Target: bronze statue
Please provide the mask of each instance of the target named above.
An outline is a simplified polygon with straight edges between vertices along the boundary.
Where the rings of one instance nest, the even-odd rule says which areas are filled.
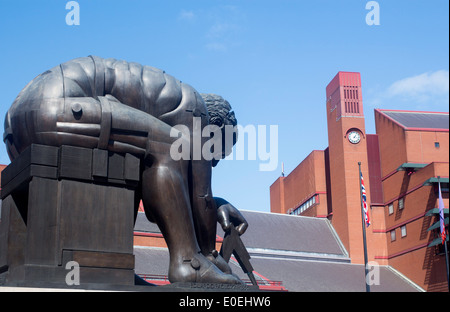
[[[236,125],[236,120],[228,102],[216,95],[201,95],[190,86],[155,68],[113,59],[106,59],[90,56],[72,60],[55,67],[36,77],[21,91],[6,115],[4,139],[11,161],[32,144],[59,146],[65,145],[135,154],[143,159],[141,195],[147,219],[157,223],[167,243],[170,252],[169,281],[174,282],[199,282],[237,284],[242,282],[231,273],[231,269],[215,249],[217,212],[211,189],[211,176],[212,166],[218,163],[217,157],[211,160],[196,157],[193,134],[197,127],[203,128],[211,123],[222,128],[226,125]],[[170,154],[170,149],[175,140],[186,140],[191,147],[189,159],[174,160]],[[173,128],[178,125],[185,125],[190,132],[185,136]],[[201,137],[201,147],[209,139]],[[225,151],[220,156],[225,157]]]

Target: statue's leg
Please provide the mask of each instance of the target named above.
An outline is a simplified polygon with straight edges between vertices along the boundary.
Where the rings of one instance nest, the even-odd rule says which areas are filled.
[[[40,144],[54,146],[68,145],[89,148],[96,148],[144,156],[149,130],[158,126],[153,126],[152,122],[157,119],[143,112],[123,104],[111,97],[100,97],[96,99],[89,97],[69,97],[65,98],[53,98],[45,99],[37,98],[26,101],[21,101],[13,111],[9,111],[5,120],[5,131],[7,135],[5,139],[8,151],[14,159],[31,144]]]
[[[196,173],[195,175],[191,176],[192,206],[194,225],[200,249],[203,255],[225,273],[231,274],[231,269],[227,263],[215,249],[217,222],[217,208],[214,201],[210,187],[211,175],[211,163],[203,160],[194,160],[190,163],[192,167],[191,171]],[[205,181],[209,181],[209,183],[205,183]]]
[[[166,241],[170,252],[169,281],[174,282],[195,282],[218,283],[236,284],[241,282],[234,276],[223,273],[202,254],[197,241],[192,215],[187,175],[189,163],[182,160],[174,161],[167,152],[161,152],[165,148],[171,148],[160,143],[150,142],[150,148],[142,178],[142,187],[143,201],[145,210],[150,212],[151,216],[157,223]]]

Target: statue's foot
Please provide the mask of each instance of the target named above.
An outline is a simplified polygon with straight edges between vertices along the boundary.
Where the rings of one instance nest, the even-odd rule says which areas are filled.
[[[212,283],[229,284],[244,284],[239,278],[233,275],[224,273],[217,267],[201,254],[196,254],[191,259],[182,261],[184,263],[171,265],[169,269],[169,279],[171,283],[178,282]]]
[[[227,274],[232,274],[232,272],[231,268],[227,262],[225,260],[218,252],[217,250],[213,250],[208,256],[207,254],[207,259],[215,265],[223,272]]]

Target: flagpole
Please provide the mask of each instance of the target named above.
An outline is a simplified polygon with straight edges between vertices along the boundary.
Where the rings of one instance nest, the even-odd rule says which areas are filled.
[[[448,252],[447,243],[445,240],[444,244],[444,248],[446,263],[446,267],[447,279],[448,289],[450,293],[450,289],[449,272],[449,267]]]
[[[447,279],[448,289],[450,293],[450,289],[449,272],[449,267],[448,252],[447,243],[445,240],[444,244],[444,248],[446,263],[446,267]]]
[[[445,262],[446,267],[447,279],[448,289],[450,293],[450,285],[449,272],[449,268],[448,251],[447,244],[446,240],[443,241],[445,256],[446,264]],[[440,176],[438,176],[439,197],[441,200],[442,195],[440,185]],[[439,219],[441,219],[441,214],[439,211]],[[439,209],[441,209],[441,204],[440,202],[439,205]],[[444,225],[443,229],[445,232],[445,222]],[[439,220],[439,221],[441,225],[442,220]],[[445,208],[443,207],[442,207],[443,210]]]
[[[365,272],[365,276],[366,292],[370,292],[370,286],[367,280],[368,274],[368,260],[367,253],[366,232],[366,224],[364,208],[363,200],[362,187],[362,183],[361,178],[362,174],[361,169],[361,162],[358,162],[359,168],[359,173],[360,191],[361,209],[362,225],[363,235],[364,255]]]

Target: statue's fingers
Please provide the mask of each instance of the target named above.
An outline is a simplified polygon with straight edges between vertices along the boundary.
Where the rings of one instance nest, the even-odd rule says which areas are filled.
[[[218,208],[218,221],[225,232],[227,232],[230,228],[232,226],[229,215],[228,210],[223,207],[225,206],[222,206]]]
[[[229,210],[230,220],[231,218],[233,224],[238,226],[236,228],[239,234],[240,235],[241,235],[245,232],[248,227],[248,223],[244,216],[241,214],[239,210],[232,206],[232,208],[230,212]]]
[[[248,227],[248,223],[246,221],[242,223],[237,226],[236,229],[239,234],[240,235],[244,234]]]

